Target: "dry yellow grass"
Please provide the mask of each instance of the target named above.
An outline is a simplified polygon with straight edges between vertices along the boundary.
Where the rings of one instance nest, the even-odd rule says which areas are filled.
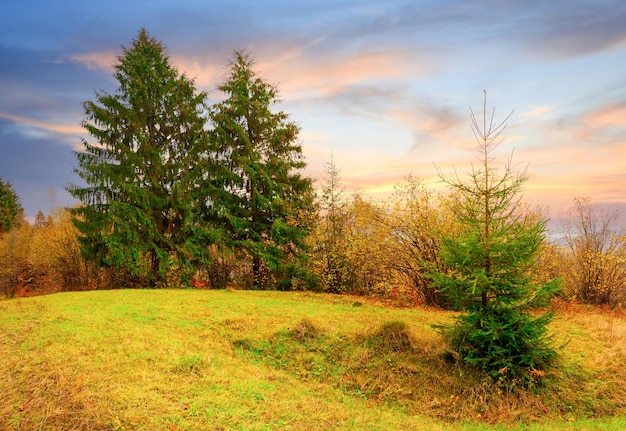
[[[592,309],[561,311],[551,328],[559,340],[570,340],[563,352],[563,368],[552,377],[551,388],[515,397],[496,397],[473,376],[462,376],[442,358],[443,343],[430,324],[449,320],[451,314],[435,310],[395,309],[369,304],[353,308],[354,298],[304,293],[167,290],[126,290],[70,293],[0,302],[0,430],[262,430],[279,429],[318,430],[386,430],[579,429],[618,429],[626,425],[623,419],[626,395],[618,384],[625,382],[624,351],[626,324],[623,317]],[[612,416],[605,420],[584,419],[594,414]]]

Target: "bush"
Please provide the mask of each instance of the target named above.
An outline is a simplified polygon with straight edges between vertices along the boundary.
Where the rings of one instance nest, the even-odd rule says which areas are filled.
[[[618,305],[626,300],[626,233],[616,226],[617,214],[606,211],[592,205],[589,198],[578,197],[573,200],[575,204],[565,225],[566,231],[565,238],[569,251],[565,258],[567,262],[566,268],[567,292],[569,296],[581,302],[598,305]]]
[[[123,274],[110,272],[105,270],[97,271],[82,258],[78,241],[78,234],[66,209],[56,209],[46,219],[40,211],[33,226],[25,221],[20,223],[10,232],[1,236],[0,241],[0,287],[5,296],[23,295],[28,296],[67,290],[84,290],[105,286],[109,287],[111,279],[119,279]]]
[[[435,194],[424,186],[417,178],[409,176],[404,184],[397,186],[391,201],[391,206],[389,211],[380,222],[389,227],[389,234],[392,238],[391,248],[394,258],[391,262],[392,267],[399,276],[405,279],[407,283],[424,304],[449,309],[452,305],[446,296],[432,284],[432,279],[428,274],[434,267],[439,271],[446,271],[445,264],[440,255],[440,241],[442,233],[450,233],[454,228],[454,221],[450,211],[445,210],[447,196]]]
[[[32,266],[29,260],[32,231],[32,227],[24,221],[13,228],[9,233],[0,234],[0,288],[2,292],[6,297],[11,298],[17,294],[20,287],[31,280]]]
[[[78,231],[71,220],[71,216],[67,210],[58,208],[50,214],[45,222],[36,224],[33,230],[30,260],[35,267],[46,271],[60,290],[70,291],[75,290],[86,290],[89,286],[89,278],[90,272],[87,264],[82,256],[78,239]]]

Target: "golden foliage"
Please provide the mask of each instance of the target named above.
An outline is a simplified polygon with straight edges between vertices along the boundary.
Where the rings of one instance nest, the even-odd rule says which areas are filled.
[[[34,225],[24,222],[0,238],[0,283],[6,296],[27,296],[53,292],[61,290],[81,290],[90,287],[87,278],[89,270],[88,265],[81,256],[77,230],[73,224],[69,212],[60,208],[55,210],[45,219],[40,212]]]
[[[567,224],[565,238],[567,245],[567,250],[564,256],[563,272],[566,279],[567,293],[570,297],[582,302],[593,304],[625,305],[626,295],[626,233],[616,226],[617,214],[611,213],[593,205],[590,198],[578,197],[574,199],[574,205]]]
[[[6,297],[12,297],[18,293],[18,287],[31,278],[31,268],[29,262],[32,228],[27,222],[23,221],[15,226],[11,231],[0,235],[0,288]]]

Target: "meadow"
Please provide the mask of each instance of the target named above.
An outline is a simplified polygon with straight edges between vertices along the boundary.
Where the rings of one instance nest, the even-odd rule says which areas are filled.
[[[559,367],[540,378],[530,389],[511,392],[459,367],[445,352],[445,344],[432,325],[449,322],[454,313],[431,308],[397,308],[385,303],[343,295],[266,291],[148,289],[74,292],[0,301],[0,430],[442,430],[626,430],[626,318],[613,310],[561,303],[549,328],[559,351]]]

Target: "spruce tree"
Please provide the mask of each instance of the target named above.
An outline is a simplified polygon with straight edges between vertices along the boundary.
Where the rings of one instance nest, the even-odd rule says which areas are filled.
[[[4,233],[10,231],[20,219],[23,214],[23,209],[19,198],[13,188],[12,183],[3,181],[0,177],[0,233]]]
[[[212,200],[211,176],[213,163],[206,130],[206,93],[196,91],[192,80],[180,74],[171,64],[164,45],[141,29],[131,45],[118,56],[114,76],[120,85],[116,93],[97,92],[95,101],[87,101],[83,104],[86,117],[82,124],[94,141],[82,140],[83,151],[77,152],[78,166],[75,170],[88,186],[69,186],[68,191],[83,204],[74,210],[76,224],[82,234],[81,243],[85,254],[101,265],[123,268],[152,286],[163,283],[170,269],[180,270],[185,280],[194,269],[208,259],[208,246],[214,236],[211,226],[200,221],[206,215]]]
[[[211,139],[218,147],[218,162],[225,167],[228,173],[222,183],[222,193],[216,201],[219,207],[218,212],[234,248],[241,251],[251,259],[252,287],[257,288],[267,288],[275,281],[283,280],[286,288],[295,271],[300,271],[299,263],[308,229],[305,216],[312,204],[312,184],[310,179],[302,176],[301,170],[306,166],[298,138],[299,128],[284,111],[272,112],[271,107],[279,102],[277,89],[257,76],[252,68],[253,60],[243,52],[237,51],[229,65],[229,77],[217,87],[227,97],[212,107],[210,114],[212,124]]]
[[[347,212],[341,184],[340,170],[336,165],[331,153],[330,161],[326,165],[324,171],[325,177],[322,186],[319,200],[321,212],[319,216],[321,225],[319,238],[316,245],[317,251],[321,258],[320,266],[323,284],[326,291],[333,293],[340,293],[345,290],[348,276],[347,249]]]
[[[541,285],[533,283],[532,270],[545,234],[546,222],[523,210],[520,203],[522,186],[527,181],[526,170],[512,164],[510,158],[502,173],[495,168],[493,151],[499,146],[500,136],[507,122],[494,123],[494,113],[487,117],[485,93],[482,127],[472,112],[472,127],[480,148],[480,169],[472,168],[467,179],[442,177],[456,193],[455,215],[463,229],[459,235],[442,239],[442,256],[449,271],[433,273],[434,285],[443,290],[462,312],[454,324],[443,329],[452,350],[465,363],[475,365],[498,382],[516,386],[525,384],[549,366],[555,354],[546,336],[546,326],[551,318],[551,313],[531,314],[530,310],[538,305],[558,288],[558,283],[554,281]]]

